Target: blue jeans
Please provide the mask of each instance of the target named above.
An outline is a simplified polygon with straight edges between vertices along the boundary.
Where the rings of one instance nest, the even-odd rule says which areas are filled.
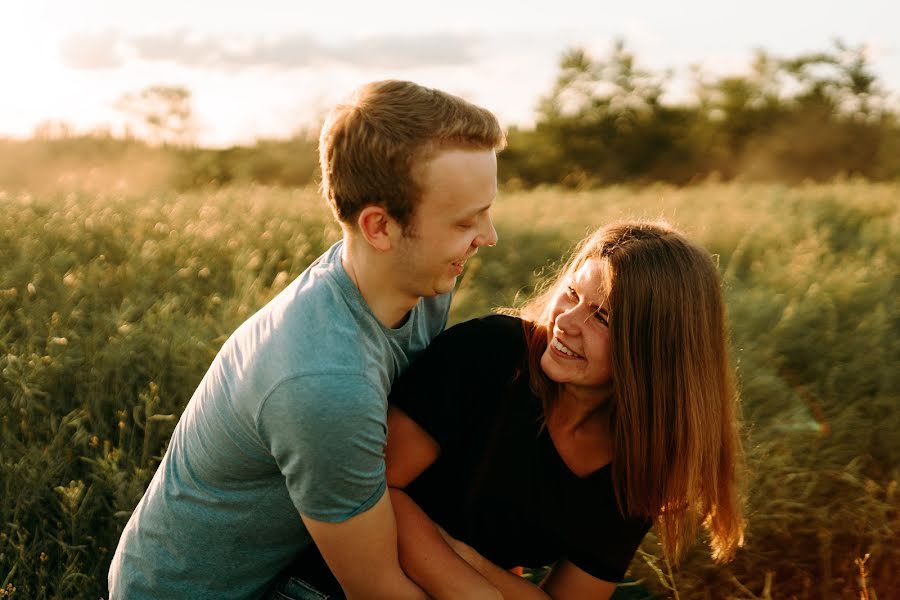
[[[317,590],[313,585],[296,576],[289,576],[279,582],[269,598],[269,600],[338,600],[345,597],[342,595],[334,595]]]
[[[311,544],[296,556],[293,562],[280,575],[277,580],[277,584],[268,600],[347,600],[339,583],[332,573],[315,545]]]

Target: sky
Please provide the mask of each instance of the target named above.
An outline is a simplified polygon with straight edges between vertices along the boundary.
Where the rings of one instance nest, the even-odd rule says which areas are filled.
[[[115,106],[121,97],[153,85],[183,86],[191,90],[199,144],[215,146],[243,143],[266,137],[286,137],[318,123],[328,108],[367,81],[389,78],[406,79],[455,93],[494,111],[505,125],[531,125],[537,100],[551,90],[562,52],[577,45],[600,57],[621,37],[642,66],[653,70],[674,69],[671,99],[686,95],[688,68],[695,64],[713,76],[745,73],[757,47],[781,57],[828,49],[836,37],[853,46],[864,45],[877,76],[888,90],[900,93],[900,4],[894,0],[761,0],[739,3],[716,0],[638,0],[616,3],[599,0],[456,0],[441,2],[388,0],[305,2],[298,0],[153,0],[0,0],[0,137],[29,137],[40,122],[64,121],[80,132],[107,127],[117,132],[126,118]]]

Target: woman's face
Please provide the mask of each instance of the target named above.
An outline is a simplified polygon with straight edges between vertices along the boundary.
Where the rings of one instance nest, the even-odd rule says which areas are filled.
[[[571,281],[565,281],[552,301],[550,340],[540,362],[542,369],[551,380],[561,384],[571,392],[607,395],[612,386],[612,371],[608,322],[609,318],[604,280],[600,266],[595,260],[589,260],[575,272]]]

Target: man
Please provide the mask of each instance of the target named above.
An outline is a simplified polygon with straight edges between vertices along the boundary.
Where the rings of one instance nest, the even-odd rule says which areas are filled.
[[[422,591],[402,573],[397,557],[395,522],[385,484],[386,399],[392,382],[445,325],[452,291],[465,263],[480,247],[497,243],[489,212],[496,190],[496,153],[506,141],[494,115],[455,96],[407,82],[383,81],[363,86],[351,101],[334,109],[321,130],[320,151],[324,194],[342,227],[343,237],[273,300],[241,326],[223,346],[182,415],[161,465],[123,532],[109,572],[110,600],[264,598],[295,555],[314,541],[349,598],[424,598]]]

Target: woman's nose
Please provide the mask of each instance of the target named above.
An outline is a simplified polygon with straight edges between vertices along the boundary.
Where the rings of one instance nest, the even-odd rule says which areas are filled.
[[[555,322],[557,328],[566,333],[572,335],[580,332],[579,325],[580,325],[579,314],[579,305],[574,305],[565,310],[556,317]]]

